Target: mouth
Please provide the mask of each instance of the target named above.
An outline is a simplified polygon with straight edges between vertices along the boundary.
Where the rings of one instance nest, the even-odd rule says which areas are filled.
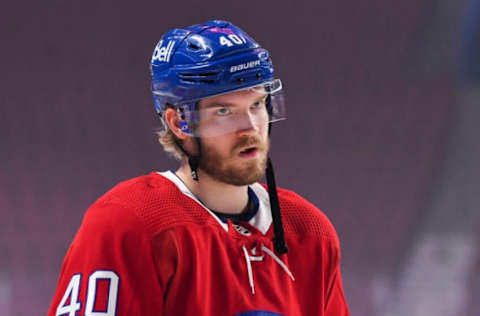
[[[245,158],[252,158],[256,156],[258,152],[258,148],[254,146],[252,146],[244,149],[239,153],[240,157]]]

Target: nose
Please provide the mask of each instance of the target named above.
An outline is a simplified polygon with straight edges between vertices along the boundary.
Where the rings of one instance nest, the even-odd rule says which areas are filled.
[[[249,112],[245,113],[243,113],[237,117],[237,122],[235,122],[237,126],[236,131],[237,129],[237,134],[242,134],[257,133],[259,130],[259,128],[257,120],[254,115],[253,115]]]

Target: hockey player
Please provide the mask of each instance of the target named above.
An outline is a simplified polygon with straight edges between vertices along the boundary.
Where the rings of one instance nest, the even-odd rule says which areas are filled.
[[[340,250],[336,232],[325,215],[311,204],[293,192],[276,188],[271,164],[268,155],[271,123],[285,118],[281,81],[275,78],[269,53],[239,28],[227,22],[215,20],[182,29],[174,29],[166,33],[155,48],[151,61],[152,89],[155,107],[166,129],[160,133],[160,141],[166,150],[179,158],[181,162],[178,171],[156,172],[120,183],[104,195],[89,208],[65,258],[58,285],[48,315],[55,316],[210,315],[306,315],[342,316],[349,315],[343,292],[340,269]],[[258,183],[266,171],[268,187]]]

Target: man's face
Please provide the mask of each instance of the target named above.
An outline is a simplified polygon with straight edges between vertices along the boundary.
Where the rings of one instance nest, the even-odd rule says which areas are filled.
[[[202,157],[200,163],[200,169],[215,179],[233,185],[245,185],[253,183],[261,179],[265,172],[267,156],[269,148],[268,127],[268,115],[265,104],[266,95],[250,90],[245,90],[204,99],[199,102],[199,110],[202,122],[206,122],[205,126],[200,123],[199,128],[204,129],[205,133],[215,135],[210,137],[201,137],[202,151]]]

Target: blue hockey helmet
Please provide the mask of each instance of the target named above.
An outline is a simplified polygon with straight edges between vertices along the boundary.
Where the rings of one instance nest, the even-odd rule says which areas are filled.
[[[273,67],[268,51],[263,48],[241,29],[228,22],[219,20],[213,20],[205,23],[191,26],[184,29],[173,29],[164,34],[156,46],[151,59],[152,91],[155,108],[166,128],[168,128],[163,119],[163,115],[168,105],[181,110],[186,122],[182,127],[185,132],[194,134],[195,126],[200,118],[196,106],[198,101],[204,98],[246,89],[255,89],[268,95],[269,122],[285,119],[285,111],[282,93],[282,85],[280,79],[275,79]]]

